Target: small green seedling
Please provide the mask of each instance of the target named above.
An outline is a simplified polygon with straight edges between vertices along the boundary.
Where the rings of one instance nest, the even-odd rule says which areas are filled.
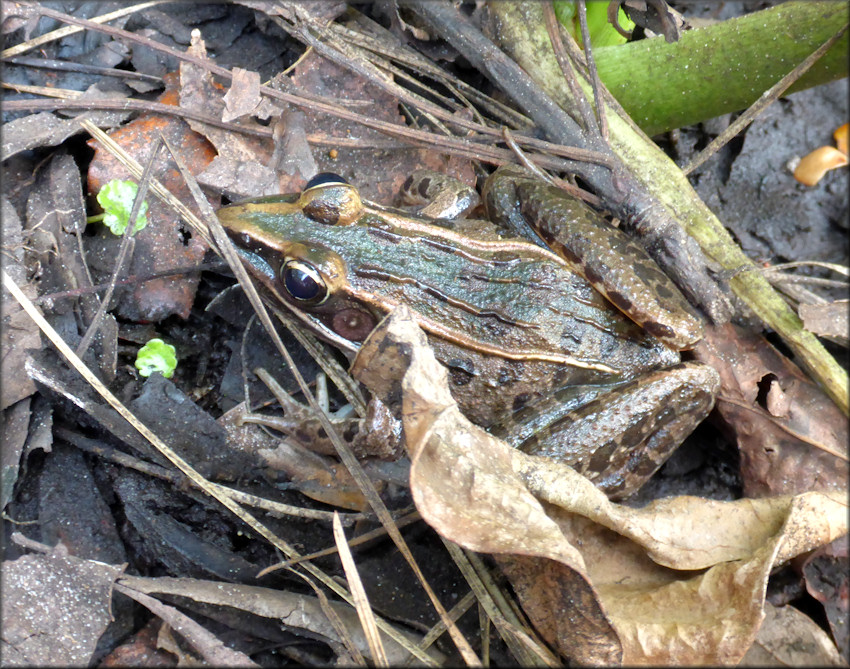
[[[135,365],[141,376],[146,377],[150,376],[154,372],[161,372],[165,378],[171,378],[177,365],[176,350],[174,346],[166,343],[160,339],[156,338],[148,341],[138,352]]]
[[[129,218],[134,200],[138,192],[138,185],[131,181],[112,180],[106,183],[97,194],[97,201],[104,210],[103,214],[88,218],[88,222],[94,222],[100,220],[109,228],[114,235],[119,236],[123,235],[129,223]],[[146,200],[140,207],[132,235],[145,227],[148,222],[146,216],[148,205]]]

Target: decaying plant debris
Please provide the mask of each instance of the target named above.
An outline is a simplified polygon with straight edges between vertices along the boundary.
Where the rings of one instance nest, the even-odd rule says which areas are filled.
[[[3,282],[3,498],[7,547],[3,565],[2,650],[8,664],[89,663],[202,662],[215,665],[357,664],[724,664],[780,658],[786,664],[840,664],[847,645],[847,374],[830,354],[846,344],[846,325],[835,305],[846,299],[845,250],[825,259],[776,252],[787,263],[766,270],[755,265],[773,242],[735,218],[722,224],[695,192],[720,211],[725,196],[755,200],[735,170],[750,163],[788,111],[770,103],[847,33],[839,24],[812,55],[724,135],[710,124],[655,139],[692,170],[691,181],[630,119],[597,80],[593,52],[561,33],[547,4],[455,7],[449,3],[408,0],[366,8],[341,2],[271,3],[248,0],[229,5],[95,5],[61,11],[38,3],[14,2],[4,6],[5,86],[20,93],[4,103]],[[473,184],[491,165],[528,163],[608,213],[640,240],[709,318],[708,333],[692,356],[718,369],[723,385],[711,428],[697,434],[636,498],[616,504],[571,468],[514,450],[461,415],[424,335],[402,306],[379,324],[350,367],[282,310],[267,313],[211,213],[221,202],[299,190],[318,171],[342,173],[368,199],[391,207],[407,174],[425,167]],[[149,206],[147,228],[122,238],[87,222],[100,186],[114,179],[136,180]],[[174,378],[140,378],[132,364],[136,349],[155,336],[175,343],[179,362]],[[682,32],[664,3],[626,3],[643,29]],[[794,183],[790,167],[761,177],[764,191],[811,204],[816,193]],[[819,211],[827,228],[840,219],[840,168],[823,176]],[[823,605],[830,634],[788,603],[805,598],[809,607]],[[787,163],[829,142],[834,125],[819,142],[796,136]],[[819,234],[821,249],[842,247],[843,231],[830,230]],[[695,151],[719,134],[714,158]],[[556,87],[542,74],[548,64],[561,74]],[[780,335],[768,342],[764,323]]]

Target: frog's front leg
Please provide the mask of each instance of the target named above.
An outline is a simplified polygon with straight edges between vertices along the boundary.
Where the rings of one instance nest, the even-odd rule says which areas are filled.
[[[641,487],[657,470],[711,410],[720,386],[719,376],[713,368],[699,363],[687,362],[639,377],[599,397],[550,424],[546,429],[531,436],[518,446],[523,452],[550,457],[572,467],[590,479],[613,499],[626,497]]]
[[[489,177],[483,191],[489,220],[525,236],[531,228],[538,243],[543,242],[564,259],[573,270],[586,278],[608,301],[645,330],[675,350],[691,349],[703,336],[702,322],[680,291],[655,263],[644,249],[620,230],[610,225],[588,206],[561,190],[542,181],[523,168],[515,165],[503,165]]]

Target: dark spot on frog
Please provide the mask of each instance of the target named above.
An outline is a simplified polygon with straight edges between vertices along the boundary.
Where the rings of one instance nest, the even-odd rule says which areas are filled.
[[[603,266],[592,267],[585,265],[584,268],[584,274],[588,281],[595,285],[599,285],[603,283],[602,275],[606,273],[605,270],[608,269]]]
[[[425,198],[428,196],[428,192],[431,186],[431,178],[426,177],[422,179],[419,183],[418,187],[418,191],[421,197]]]
[[[357,435],[359,431],[359,427],[356,422],[352,422],[347,426],[342,435],[344,440],[349,443],[353,441]]]
[[[450,379],[452,384],[457,387],[462,387],[467,385],[472,382],[475,376],[475,370],[474,365],[471,361],[459,359],[451,359],[446,364],[449,370]]]
[[[577,266],[581,266],[581,261],[579,257],[569,248],[563,244],[559,244],[558,249],[562,256],[571,263]],[[547,241],[551,241],[551,235],[546,235]]]
[[[654,263],[646,262],[634,262],[633,268],[636,275],[645,283],[652,286],[655,291],[658,292],[658,288],[663,285],[668,285],[670,280]]]
[[[507,385],[516,381],[516,368],[512,368],[507,366],[504,366],[499,369],[497,377],[497,382],[500,387]]]
[[[413,183],[413,176],[411,175],[407,177],[402,186],[402,190],[405,191],[409,191],[409,190]]]
[[[294,435],[297,440],[301,443],[307,444],[311,443],[312,439],[312,435],[305,430],[297,430]]]
[[[622,311],[628,311],[632,306],[631,300],[621,293],[617,291],[608,291],[607,297],[609,301]]]
[[[672,328],[663,324],[655,322],[647,322],[643,324],[643,328],[652,335],[659,338],[673,338],[674,332]]]
[[[317,432],[317,437],[320,439],[326,439],[327,437],[327,433],[323,427],[320,427]]]
[[[620,444],[616,439],[608,442],[594,452],[591,458],[586,461],[582,469],[589,472],[603,472],[606,468],[611,460],[611,456],[616,451]]]
[[[515,412],[522,410],[530,400],[532,396],[528,393],[521,393],[516,396],[513,401],[512,410]]]
[[[400,236],[370,225],[367,229],[368,234],[384,242],[388,242],[394,244],[398,244],[402,241],[402,237]]]
[[[655,294],[665,300],[669,300],[674,298],[674,294],[670,287],[668,282],[667,281],[656,283],[653,287]]]

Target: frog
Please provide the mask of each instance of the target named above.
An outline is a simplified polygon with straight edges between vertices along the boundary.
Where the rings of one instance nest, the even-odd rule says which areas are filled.
[[[518,165],[503,165],[488,177],[482,191],[484,218],[462,218],[477,203],[468,186],[426,171],[410,175],[402,189],[408,200],[423,204],[417,212],[363,201],[357,188],[336,174],[322,173],[311,179],[300,193],[262,197],[225,206],[216,213],[247,270],[268,303],[289,309],[311,332],[352,359],[376,325],[394,309],[404,304],[425,333],[437,359],[447,368],[452,394],[465,417],[528,454],[556,459],[588,477],[612,499],[627,498],[642,486],[712,409],[719,389],[719,376],[711,366],[681,359],[702,337],[702,319],[642,247],[583,202]]]

